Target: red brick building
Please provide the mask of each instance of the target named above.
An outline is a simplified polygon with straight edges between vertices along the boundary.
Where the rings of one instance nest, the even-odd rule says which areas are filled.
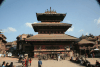
[[[5,46],[7,42],[6,39],[7,39],[3,34],[2,35],[0,31],[0,52],[2,55],[5,51]]]
[[[23,50],[27,51],[26,52],[34,55],[34,57],[39,57],[37,56],[46,54],[48,58],[51,58],[52,56],[57,57],[58,54],[69,54],[70,52],[70,46],[71,46],[74,44],[72,43],[78,41],[78,38],[65,34],[65,33],[72,25],[73,24],[64,23],[60,23],[62,20],[63,22],[63,20],[66,15],[67,14],[58,13],[55,11],[51,11],[51,8],[49,12],[48,10],[44,13],[36,13],[37,19],[39,21],[41,21],[41,23],[36,23],[32,24],[33,28],[35,32],[38,32],[38,34],[25,39],[25,43],[26,42],[23,47]]]

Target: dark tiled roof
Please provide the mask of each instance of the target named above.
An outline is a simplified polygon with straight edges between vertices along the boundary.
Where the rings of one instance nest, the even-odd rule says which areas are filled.
[[[82,39],[79,43],[78,41],[79,46],[81,44],[96,44],[94,42],[86,40],[87,39]]]

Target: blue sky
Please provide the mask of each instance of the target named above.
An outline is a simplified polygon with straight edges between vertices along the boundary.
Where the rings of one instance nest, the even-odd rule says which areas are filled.
[[[1,29],[5,32],[3,33],[7,38],[7,40],[8,42],[16,40],[16,38],[18,35],[25,34],[31,34],[36,35],[37,33],[38,32],[34,32],[33,28],[31,27],[31,23],[37,22],[38,23],[36,16],[36,12],[39,13],[44,13],[45,11],[46,10],[51,8],[53,11],[53,9],[56,10],[57,13],[67,13],[67,14],[63,21],[61,22],[64,23],[71,23],[72,25],[72,27],[67,31],[64,33],[66,34],[77,37],[81,36],[82,34],[85,35],[89,35],[87,34],[91,33],[96,36],[100,35],[100,8],[97,2],[95,1],[97,0],[5,0],[0,7],[0,29]]]

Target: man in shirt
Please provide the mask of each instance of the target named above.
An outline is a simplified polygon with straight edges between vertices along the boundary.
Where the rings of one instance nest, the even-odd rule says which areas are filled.
[[[38,62],[38,67],[41,67],[42,66],[42,62],[40,58]]]

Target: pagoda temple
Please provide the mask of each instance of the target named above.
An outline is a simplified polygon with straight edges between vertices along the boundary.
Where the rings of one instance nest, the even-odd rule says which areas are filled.
[[[30,51],[32,52],[29,52],[34,54],[31,54],[35,56],[33,57],[37,57],[41,55],[47,55],[47,58],[57,57],[58,55],[59,53],[59,55],[62,54],[69,54],[71,50],[70,49],[74,42],[78,41],[78,38],[65,34],[65,32],[73,25],[71,24],[65,23],[61,23],[65,17],[66,16],[65,12],[64,14],[60,13],[55,12],[57,11],[51,10],[51,8],[50,6],[50,10],[45,11],[45,13],[36,13],[37,19],[37,20],[42,22],[38,23],[33,23],[32,25],[35,32],[38,32],[38,34],[25,39],[26,45],[26,47],[25,46],[24,49],[25,50],[25,48],[29,48]],[[25,51],[27,52],[29,51],[27,50]]]

